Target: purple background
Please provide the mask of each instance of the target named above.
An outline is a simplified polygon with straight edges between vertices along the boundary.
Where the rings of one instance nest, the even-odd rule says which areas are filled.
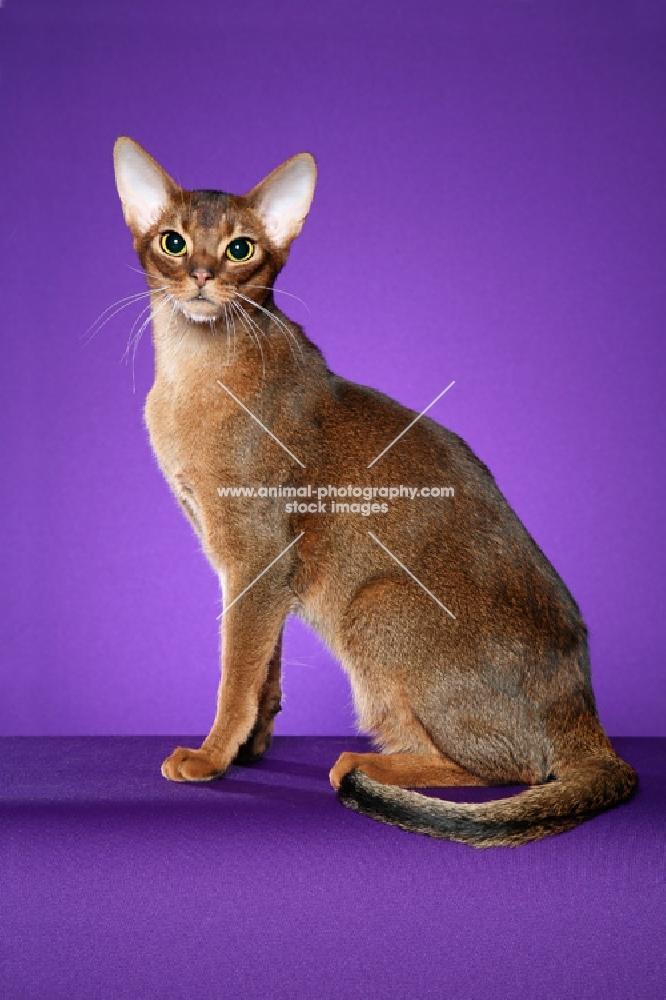
[[[134,394],[131,368],[119,363],[137,307],[117,315],[86,348],[81,338],[106,305],[144,287],[114,190],[111,153],[115,136],[126,133],[141,142],[184,186],[246,191],[282,160],[302,149],[316,154],[320,178],[312,212],[278,285],[305,298],[311,312],[286,297],[283,306],[324,351],[331,367],[350,379],[379,388],[420,411],[454,378],[457,383],[430,414],[463,436],[493,471],[502,490],[571,588],[590,626],[594,679],[602,720],[613,735],[664,735],[662,502],[666,189],[666,7],[647,0],[456,0],[393,4],[382,2],[109,2],[8,0],[0,12],[0,162],[3,204],[2,329],[3,528],[0,732],[7,735],[204,732],[212,719],[218,676],[218,586],[152,459],[142,422],[143,400],[151,382],[152,351],[147,334],[138,351]],[[276,726],[280,733],[345,734],[353,729],[348,686],[342,672],[315,637],[291,621],[285,651],[285,709]]]

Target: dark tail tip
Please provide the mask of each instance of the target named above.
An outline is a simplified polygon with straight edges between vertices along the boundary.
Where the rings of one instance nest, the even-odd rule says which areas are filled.
[[[338,798],[341,803],[349,807],[353,808],[357,795],[357,790],[359,786],[357,779],[359,773],[357,769],[353,769],[345,774],[342,778],[338,790]]]
[[[384,785],[371,779],[361,769],[353,769],[342,777],[338,792],[339,801],[344,805],[362,814],[385,823],[413,832],[425,832],[415,817],[412,799],[418,797],[427,814],[432,801],[424,796],[417,796],[412,792],[406,791],[396,786]],[[430,826],[430,816],[425,825]]]
[[[386,817],[387,804],[382,793],[389,791],[385,786],[377,785],[377,792],[374,787],[375,783],[360,770],[355,768],[345,774],[341,780],[338,791],[338,799],[345,806],[370,817],[387,822],[399,823],[399,816]],[[392,812],[389,805],[388,812]]]

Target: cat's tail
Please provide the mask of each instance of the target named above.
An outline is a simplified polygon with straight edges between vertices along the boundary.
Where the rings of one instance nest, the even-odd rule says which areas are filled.
[[[388,824],[436,838],[460,842],[479,848],[498,846],[515,846],[569,830],[588,818],[629,799],[637,786],[637,775],[631,767],[611,751],[584,758],[573,764],[555,768],[552,779],[514,796],[482,803],[459,803],[443,800],[375,781],[356,768],[342,777],[338,797],[346,806]]]

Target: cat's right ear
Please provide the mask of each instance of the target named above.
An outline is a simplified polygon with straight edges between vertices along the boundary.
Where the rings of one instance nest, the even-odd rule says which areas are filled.
[[[122,205],[125,219],[135,237],[141,236],[155,223],[178,190],[178,186],[150,155],[138,144],[128,137],[119,137],[114,146],[114,161],[116,184]]]

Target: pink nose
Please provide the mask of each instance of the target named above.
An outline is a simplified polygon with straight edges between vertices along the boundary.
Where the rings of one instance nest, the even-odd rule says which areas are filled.
[[[191,271],[190,274],[196,281],[199,288],[203,288],[207,280],[212,279],[214,274],[209,269],[203,268],[199,268]]]

